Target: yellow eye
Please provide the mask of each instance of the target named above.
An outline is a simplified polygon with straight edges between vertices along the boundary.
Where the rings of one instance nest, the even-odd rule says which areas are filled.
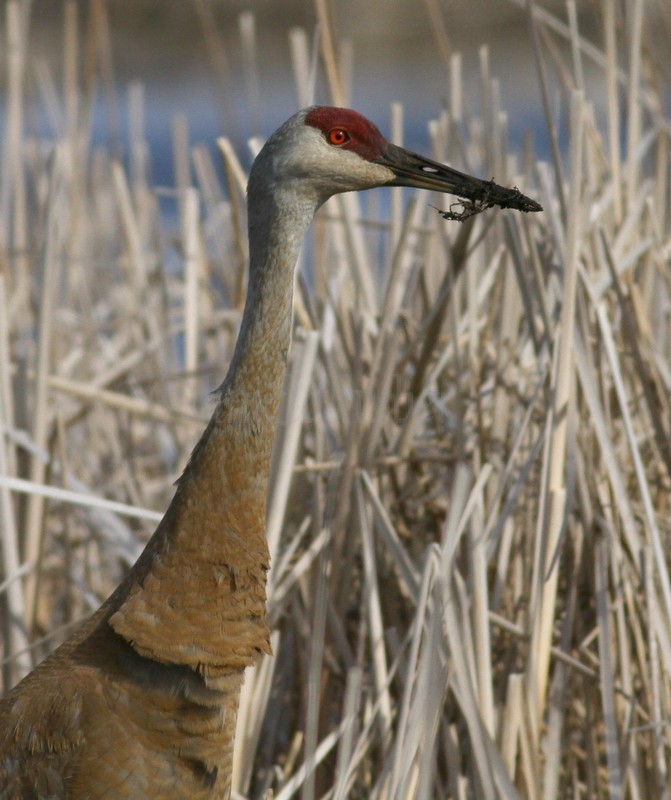
[[[343,145],[349,141],[350,137],[347,131],[341,128],[334,128],[329,131],[328,138],[329,141],[332,145],[339,146]]]

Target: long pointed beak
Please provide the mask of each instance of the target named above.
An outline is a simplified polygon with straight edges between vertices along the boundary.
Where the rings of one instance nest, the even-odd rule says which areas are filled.
[[[466,206],[470,211],[467,216],[494,205],[526,212],[542,211],[542,206],[516,189],[505,188],[491,181],[486,181],[459,171],[389,143],[384,153],[374,160],[393,171],[397,177],[388,185],[405,186],[452,194],[470,201]],[[452,218],[462,218],[457,214]]]

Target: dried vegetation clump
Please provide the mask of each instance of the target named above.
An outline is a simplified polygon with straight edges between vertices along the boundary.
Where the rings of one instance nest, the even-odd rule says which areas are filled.
[[[668,70],[647,40],[651,24],[670,25],[666,5],[605,1],[594,8],[600,39],[582,39],[572,2],[565,21],[536,6],[529,19],[547,125],[539,141],[547,161],[509,153],[506,119],[484,49],[481,54],[481,100],[462,102],[460,56],[445,59],[451,97],[429,126],[435,158],[522,190],[544,204],[542,215],[490,210],[460,224],[442,220],[426,199],[391,189],[388,214],[373,194],[338,196],[323,209],[312,229],[297,288],[295,338],[277,442],[267,525],[272,558],[268,600],[275,654],[247,677],[239,716],[235,796],[287,798],[662,798],[669,793],[671,697],[671,513],[671,349]],[[152,531],[211,409],[211,398],[231,358],[245,292],[244,171],[226,139],[221,142],[227,181],[221,182],[207,147],[191,144],[176,125],[177,186],[157,188],[149,179],[141,87],[131,88],[125,156],[91,144],[88,114],[109,56],[103,3],[91,3],[84,59],[73,2],[66,5],[64,88],[57,88],[45,64],[25,64],[24,4],[6,4],[7,75],[0,194],[0,489],[5,687],[11,685],[111,591]],[[328,26],[322,19],[322,60],[334,102],[346,101]],[[29,92],[45,111],[49,134],[37,137],[24,105]],[[308,36],[292,32],[295,64],[310,63]],[[311,76],[298,72],[299,94],[306,105]],[[166,222],[167,205],[177,213],[177,229]],[[242,46],[253,50],[249,20]],[[393,109],[397,135],[402,111]]]

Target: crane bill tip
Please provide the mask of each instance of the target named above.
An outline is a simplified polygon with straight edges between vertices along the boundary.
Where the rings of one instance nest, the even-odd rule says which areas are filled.
[[[501,208],[510,208],[527,213],[544,211],[541,204],[521,193],[517,187],[514,187],[512,196],[509,201],[501,204]]]
[[[497,206],[502,209],[508,208],[526,213],[544,211],[541,204],[521,193],[517,187],[506,189],[491,181],[486,184],[486,189],[480,192],[474,197],[464,198],[458,195],[458,200],[451,204],[447,212],[432,206],[444,219],[463,222],[487,209]]]

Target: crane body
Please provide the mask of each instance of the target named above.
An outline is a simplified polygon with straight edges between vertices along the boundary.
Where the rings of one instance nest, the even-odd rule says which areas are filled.
[[[318,207],[334,193],[391,185],[408,185],[456,194],[472,201],[533,212],[541,207],[518,192],[464,174],[391,145],[367,119],[348,109],[315,106],[297,113],[270,137],[252,167],[248,188],[250,273],[247,299],[231,366],[218,392],[217,406],[181,477],[168,509],[142,554],[118,588],[81,628],[0,701],[0,798],[229,798],[235,721],[244,670],[270,651],[265,591],[269,557],[265,534],[266,497],[275,426],[291,335],[294,270],[303,237]]]

